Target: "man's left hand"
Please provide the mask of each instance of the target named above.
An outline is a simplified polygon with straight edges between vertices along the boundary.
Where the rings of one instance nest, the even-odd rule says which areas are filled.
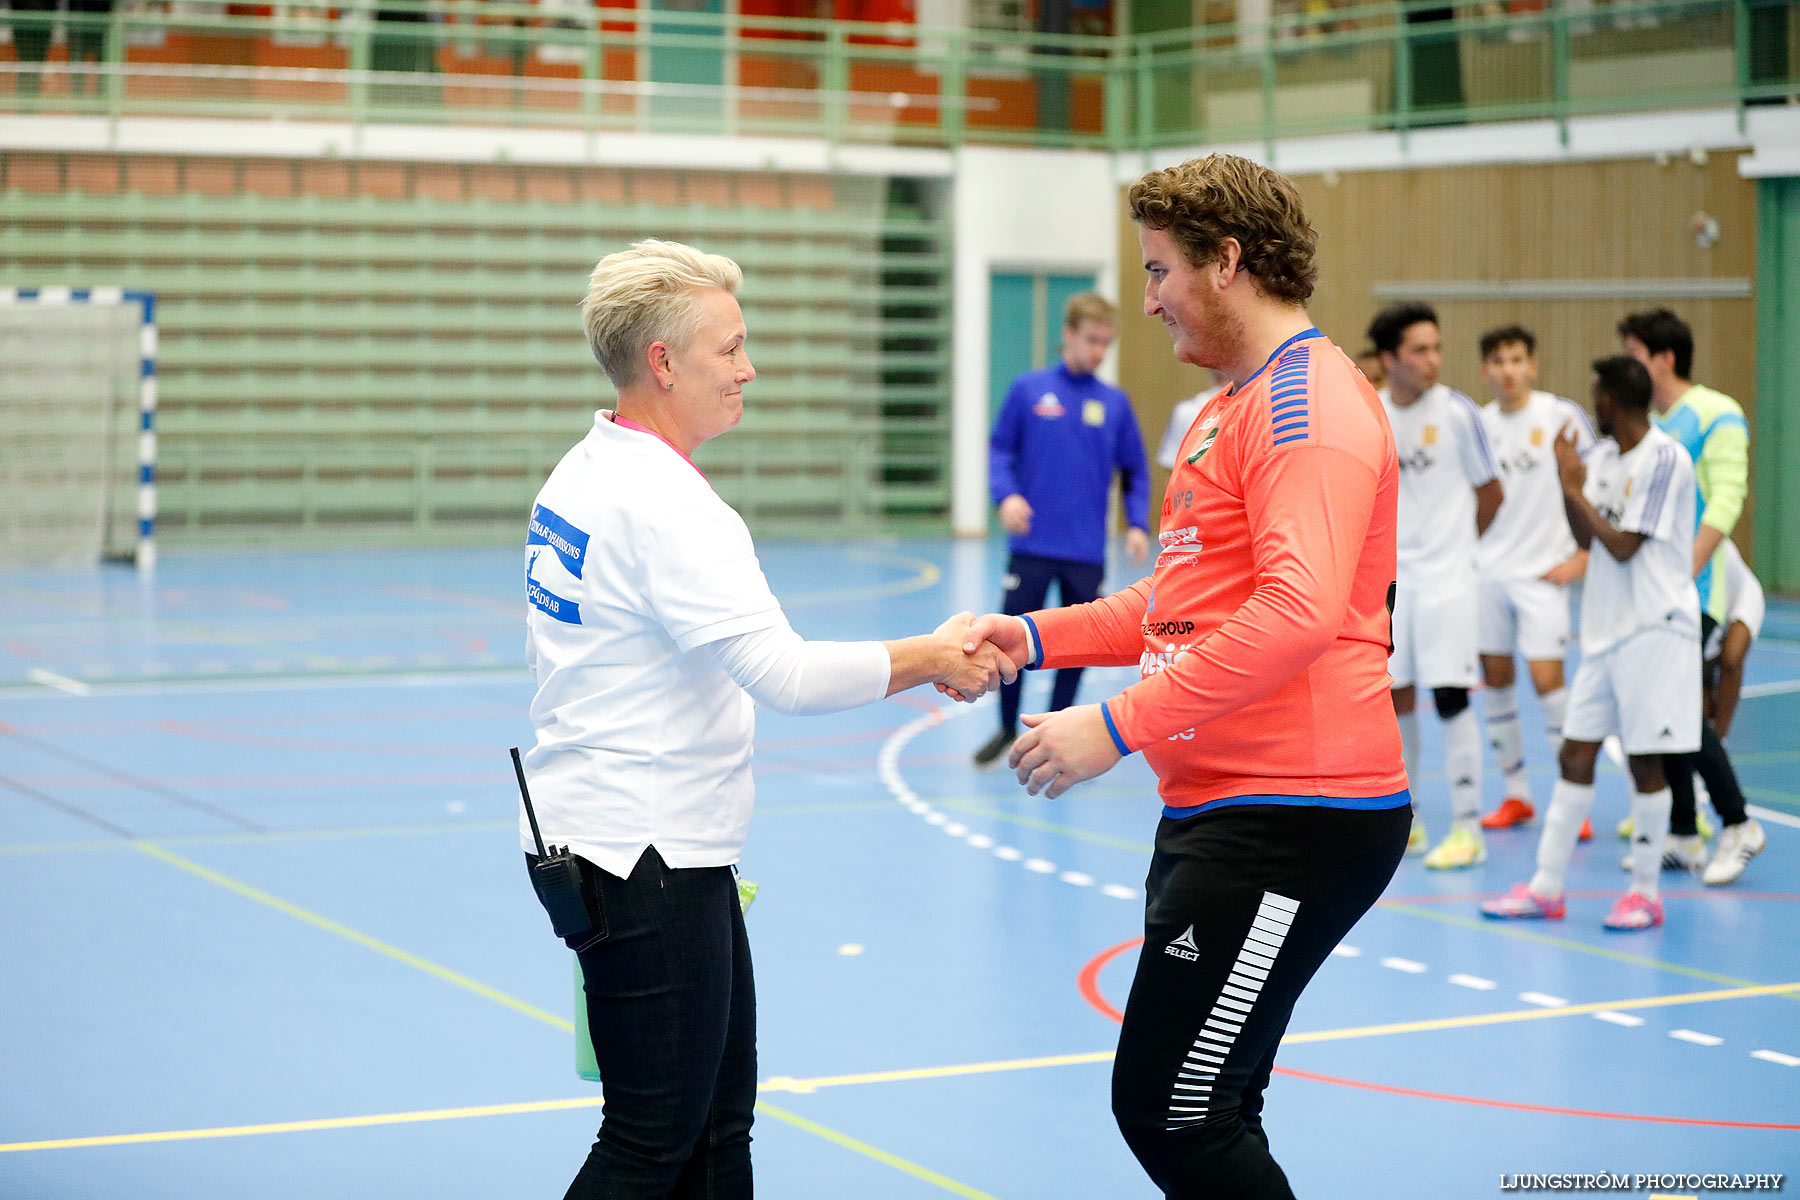
[[[1149,541],[1146,531],[1136,527],[1132,527],[1127,531],[1125,539],[1125,549],[1129,561],[1134,564],[1139,564],[1146,560],[1149,550]]]
[[[1024,715],[1021,719],[1027,729],[1016,741],[1009,756],[1009,765],[1016,769],[1017,778],[1031,796],[1042,793],[1053,800],[1075,784],[1107,772],[1122,758],[1107,728],[1100,705],[1089,704],[1053,713]]]

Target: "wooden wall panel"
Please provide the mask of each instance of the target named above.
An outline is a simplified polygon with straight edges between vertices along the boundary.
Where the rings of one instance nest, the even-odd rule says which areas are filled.
[[[1753,279],[1756,259],[1755,184],[1738,176],[1735,154],[1713,154],[1697,165],[1686,158],[1569,164],[1512,165],[1295,176],[1320,239],[1320,283],[1309,310],[1324,333],[1353,353],[1363,345],[1367,322],[1380,305],[1371,289],[1411,281],[1490,282],[1529,279]],[[1483,330],[1502,323],[1523,323],[1540,337],[1541,385],[1586,402],[1590,360],[1620,348],[1613,327],[1628,312],[1664,303],[1687,318],[1696,335],[1695,378],[1740,400],[1755,430],[1754,299],[1670,300],[1647,285],[1639,297],[1598,301],[1528,300],[1438,302],[1445,339],[1445,381],[1484,402],[1476,343]],[[1171,363],[1165,332],[1149,319],[1127,317],[1121,337],[1121,381],[1137,405],[1147,439],[1156,435],[1174,402],[1204,385],[1203,373]],[[1141,296],[1142,272],[1134,231],[1122,214],[1121,296]],[[1723,235],[1710,249],[1697,246],[1690,223],[1701,210],[1718,219]],[[1748,546],[1749,514],[1734,535]]]

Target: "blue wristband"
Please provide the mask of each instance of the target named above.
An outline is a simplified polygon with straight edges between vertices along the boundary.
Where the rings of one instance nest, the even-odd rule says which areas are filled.
[[[1033,652],[1029,660],[1025,665],[1025,669],[1030,670],[1037,669],[1042,663],[1044,654],[1042,638],[1035,624],[1027,614],[1020,616],[1028,628],[1028,635]]]
[[[1105,702],[1102,702],[1100,706],[1107,730],[1121,756],[1129,756],[1132,752],[1126,744],[1119,732]]]

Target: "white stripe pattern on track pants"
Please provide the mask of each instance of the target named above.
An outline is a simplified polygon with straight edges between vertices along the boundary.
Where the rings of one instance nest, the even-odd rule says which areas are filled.
[[[1297,901],[1265,891],[1247,936],[1217,999],[1176,1076],[1165,1127],[1173,1132],[1202,1122],[1210,1110],[1212,1090],[1227,1055],[1250,1014],[1300,906]]]

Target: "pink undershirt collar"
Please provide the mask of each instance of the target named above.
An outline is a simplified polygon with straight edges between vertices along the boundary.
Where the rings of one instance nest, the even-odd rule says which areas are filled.
[[[705,480],[704,474],[693,461],[690,456],[659,432],[623,416],[615,411],[610,414],[611,421],[618,426],[631,430],[648,434],[655,437],[673,450],[697,472]]]

